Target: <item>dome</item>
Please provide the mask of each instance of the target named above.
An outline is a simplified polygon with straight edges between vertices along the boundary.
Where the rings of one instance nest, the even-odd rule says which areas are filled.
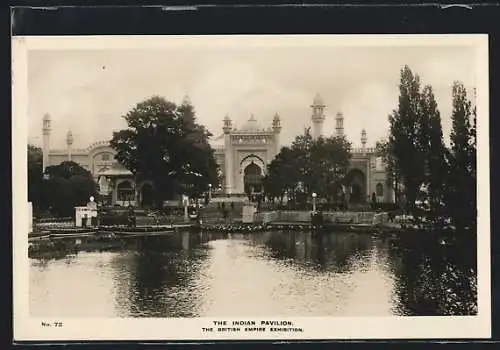
[[[317,93],[314,98],[313,102],[313,106],[325,106],[324,103],[323,98],[318,94],[320,93]]]
[[[257,121],[252,114],[250,118],[240,129],[240,131],[249,132],[253,132],[262,131],[263,129],[258,123]]]
[[[45,114],[43,118],[44,121],[49,121],[50,119],[50,115],[49,114]]]

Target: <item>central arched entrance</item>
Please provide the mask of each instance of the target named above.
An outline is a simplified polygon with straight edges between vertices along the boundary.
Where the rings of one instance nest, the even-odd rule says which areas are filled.
[[[358,203],[364,201],[364,195],[362,198],[361,190],[361,186],[357,183],[353,183],[351,186],[352,191],[351,192],[351,201],[355,203]]]
[[[249,165],[245,167],[244,172],[244,191],[248,194],[253,193],[257,193],[262,191],[262,180],[263,176],[262,173],[262,169],[256,164],[252,161]]]
[[[348,195],[350,203],[366,203],[367,199],[366,186],[366,179],[365,175],[361,170],[357,169],[352,169],[347,175],[345,179],[345,183],[346,183],[349,191]]]

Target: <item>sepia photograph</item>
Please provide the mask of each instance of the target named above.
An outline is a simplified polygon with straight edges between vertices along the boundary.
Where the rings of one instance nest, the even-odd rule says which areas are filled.
[[[487,337],[490,333],[490,266],[488,112],[488,40],[486,35],[326,35],[258,36],[13,37],[14,327],[19,340],[124,339],[298,339]]]

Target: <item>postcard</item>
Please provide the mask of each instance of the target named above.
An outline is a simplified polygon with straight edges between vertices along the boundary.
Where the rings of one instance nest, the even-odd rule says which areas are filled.
[[[491,332],[489,185],[489,130],[488,35],[234,35],[230,36],[107,36],[13,37],[13,254],[14,340],[74,340],[254,340],[488,338]]]

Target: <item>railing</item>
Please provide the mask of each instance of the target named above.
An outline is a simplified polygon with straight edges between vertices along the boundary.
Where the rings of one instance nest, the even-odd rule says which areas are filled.
[[[352,153],[357,154],[361,154],[365,153],[368,154],[372,154],[376,153],[376,148],[372,147],[368,147],[364,149],[362,148],[357,147],[352,149]]]

